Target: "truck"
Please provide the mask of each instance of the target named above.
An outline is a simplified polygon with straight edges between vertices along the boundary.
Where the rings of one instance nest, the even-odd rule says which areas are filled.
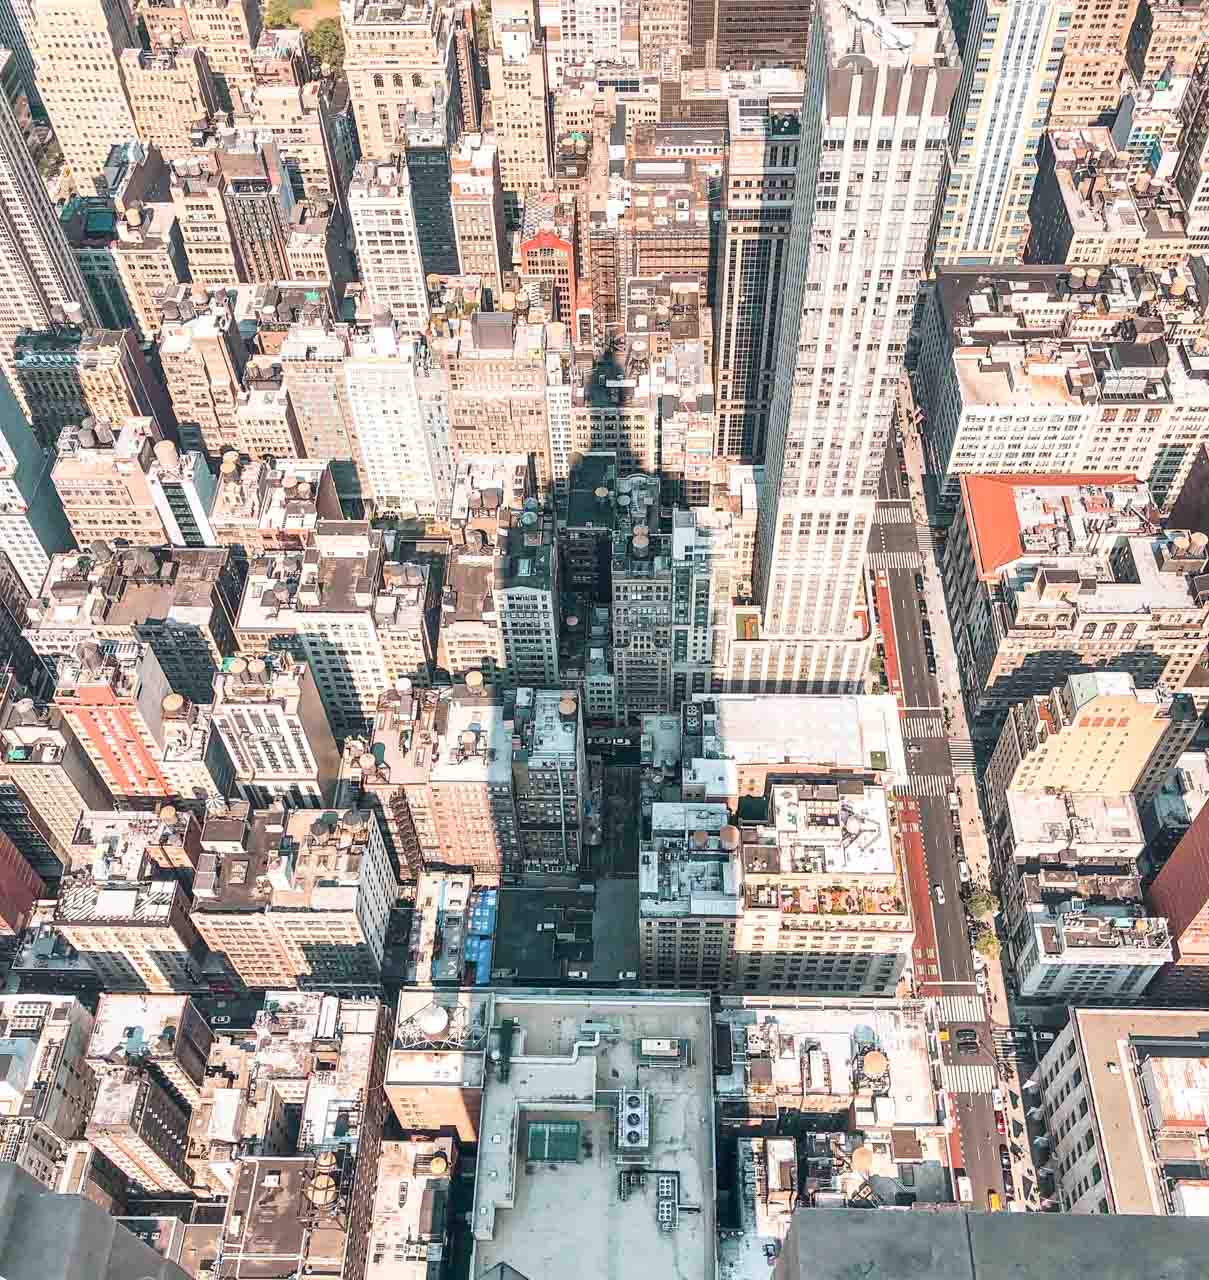
[[[972,1204],[974,1199],[972,1185],[969,1178],[963,1170],[958,1170],[955,1177],[958,1199],[963,1203]]]

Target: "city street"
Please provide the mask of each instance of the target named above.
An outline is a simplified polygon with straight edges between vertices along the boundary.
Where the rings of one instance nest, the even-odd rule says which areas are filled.
[[[961,1026],[974,1029],[979,1039],[976,1052],[956,1055],[953,1039],[942,1046],[941,1081],[954,1100],[960,1158],[972,1185],[975,1208],[986,1209],[991,1192],[1003,1199],[1003,1177],[999,1153],[1000,1138],[990,1093],[996,1079],[991,1029],[983,1000],[977,995],[953,837],[954,818],[949,798],[955,787],[953,772],[954,751],[944,712],[961,701],[956,687],[944,695],[935,674],[930,673],[923,626],[945,627],[937,570],[932,561],[930,529],[916,522],[910,488],[900,470],[901,453],[889,450],[870,545],[870,567],[875,577],[889,688],[899,699],[908,753],[909,781],[905,789],[911,803],[904,808],[904,839],[912,881],[923,872],[924,885],[912,884],[912,898],[918,920],[914,981],[918,994],[933,998],[938,1024],[953,1037]],[[916,574],[921,575],[932,588],[921,593],[916,588]],[[926,620],[920,608],[921,598],[929,614]]]

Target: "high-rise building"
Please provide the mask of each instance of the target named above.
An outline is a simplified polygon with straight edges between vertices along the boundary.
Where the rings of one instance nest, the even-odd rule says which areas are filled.
[[[563,65],[577,65],[591,63],[621,61],[624,6],[620,0],[607,0],[603,3],[594,4],[586,0],[560,0],[558,24]]]
[[[157,509],[146,474],[153,459],[152,449],[160,438],[152,420],[144,418],[128,418],[114,425],[91,418],[92,425],[65,428],[59,438],[57,456],[52,476],[75,540],[80,547],[87,547],[95,540],[125,539],[132,546],[158,545],[166,541],[162,519]]]
[[[781,334],[766,451],[768,500],[761,511],[755,579],[764,614],[758,631],[732,647],[732,679],[738,688],[836,690],[855,687],[864,677],[870,628],[864,597],[865,553],[873,522],[873,509],[941,171],[949,111],[961,72],[947,11],[912,0],[889,17],[826,0],[815,8],[803,119],[810,123],[800,146],[794,217],[785,269]],[[862,100],[876,104],[871,116],[855,108]],[[875,134],[877,166],[866,156]]]
[[[729,97],[729,147],[714,318],[716,328],[714,376],[718,401],[718,455],[756,462],[763,458],[779,348],[780,295],[783,288],[801,136],[801,101],[786,96],[757,98],[747,94]]]
[[[38,88],[77,188],[87,191],[104,169],[114,141],[139,136],[119,62],[123,51],[139,47],[136,25],[128,0],[39,0],[32,8],[32,22],[26,31],[34,59]]]
[[[406,161],[412,181],[411,192],[417,235],[423,267],[426,274],[455,275],[460,271],[457,240],[453,220],[451,193],[451,152],[454,138],[451,130],[460,122],[452,120],[442,91],[432,99],[424,99],[408,108],[406,114]]]
[[[269,554],[253,562],[236,629],[242,654],[249,657],[286,650],[309,663],[337,739],[366,732],[371,725],[381,692],[403,677],[422,687],[431,684],[439,613],[435,579],[428,566],[389,558],[382,533],[356,521],[316,527],[305,551]]]
[[[78,308],[75,314],[90,324],[96,319],[84,279],[66,241],[63,231],[6,95],[0,93],[0,367],[17,388],[12,362],[14,341],[22,329],[42,330],[49,327],[56,312],[63,315],[66,308]],[[0,50],[0,77],[4,74],[14,54]]]
[[[376,815],[367,810],[253,810],[245,801],[210,810],[202,834],[204,851],[194,886],[193,922],[213,952],[221,952],[233,973],[248,987],[373,992],[379,989],[389,913],[394,906],[398,887]]]
[[[906,882],[906,862],[887,789],[867,777],[831,774],[805,782],[768,785],[762,818],[731,824],[725,803],[655,803],[650,840],[641,842],[639,879],[641,972],[644,983],[659,986],[824,995],[892,995],[910,957],[914,931]],[[861,836],[851,836],[857,822]]]
[[[186,1161],[189,1109],[162,1087],[142,1065],[135,1065],[105,1071],[101,1075],[85,1137],[145,1193],[190,1195],[192,1176]]]
[[[1044,1168],[1054,1179],[1057,1203],[1064,1213],[1203,1218],[1203,1190],[1193,1157],[1204,1112],[1205,1064],[1201,1034],[1205,1025],[1203,1010],[1072,1008],[1067,1024],[1043,1054],[1035,1072],[1039,1096],[1030,1116],[1042,1125],[1046,1139]],[[1163,1222],[1160,1229],[1167,1231],[1176,1224]],[[1146,1218],[1126,1217],[1131,1224]]]
[[[54,701],[116,802],[126,807],[147,808],[169,797],[192,804],[227,793],[234,776],[226,751],[207,717],[181,694],[173,692],[151,645],[84,643],[77,654],[59,660]]]
[[[146,813],[85,812],[75,835],[72,870],[63,876],[52,918],[53,928],[94,971],[104,991],[161,994],[208,990],[201,968],[205,950],[189,917],[190,896],[177,877],[160,872],[150,856],[150,844],[158,835],[161,820]]]
[[[162,434],[171,434],[177,425],[170,400],[143,352],[132,329],[110,330],[59,323],[47,331],[21,333],[15,344],[14,361],[18,383],[31,410],[29,419],[44,447],[53,449],[63,428],[93,418],[116,424],[130,417],[152,418]]]
[[[1203,1005],[1209,991],[1209,808],[1202,808],[1185,832],[1148,890],[1147,901],[1154,914],[1167,919],[1173,946],[1172,963],[1162,970],[1150,991],[1152,998],[1166,1002]]]
[[[754,0],[687,0],[689,49],[688,65],[694,68],[736,70],[803,65],[807,57],[807,47],[811,31],[811,13],[806,6],[779,0],[770,6]]]
[[[209,703],[214,673],[236,649],[232,626],[238,610],[244,566],[230,548],[111,548],[99,542],[89,547],[87,556],[60,554],[53,558],[38,597],[30,602],[26,636],[52,669],[57,659],[75,655],[80,644],[109,642],[126,650],[144,643],[151,645],[172,689],[196,703]]]
[[[136,47],[123,50],[120,56],[120,67],[135,125],[135,136],[146,146],[155,146],[168,162],[190,153],[193,145],[192,135],[200,127],[205,127],[218,109],[218,101],[205,50],[195,45],[146,51]]]
[[[943,570],[959,670],[971,714],[994,714],[1024,698],[1047,693],[1067,678],[1107,668],[1130,673],[1140,688],[1182,689],[1204,653],[1209,633],[1209,600],[1198,582],[1209,556],[1205,535],[1159,533],[1147,489],[1128,474],[961,476],[961,504],[946,547]],[[1043,645],[1037,644],[1037,629],[1046,632]]]
[[[478,312],[450,326],[451,336],[433,339],[430,346],[448,381],[449,444],[455,464],[466,455],[521,452],[533,454],[539,494],[549,493],[553,479],[550,435],[547,418],[547,347],[553,327],[523,320],[513,311]]]
[[[1141,806],[1155,796],[1192,742],[1201,719],[1189,694],[1137,689],[1131,676],[1122,671],[1105,670],[1071,677],[1051,691],[1010,705],[982,783],[988,813],[998,816],[1006,790],[1048,786],[1073,792],[1132,793]]]
[[[553,156],[546,58],[531,9],[526,15],[507,10],[499,12],[493,22],[493,47],[487,59],[492,90],[492,115],[508,225],[518,225],[524,201],[533,192],[541,191],[553,172]]]
[[[262,31],[261,7],[252,0],[177,0],[163,5],[141,6],[139,15],[147,29],[152,48],[158,50],[185,45],[195,45],[205,50],[218,97],[220,110],[241,110],[255,83],[254,53]]]
[[[47,894],[47,887],[23,854],[7,835],[0,832],[0,937],[11,939],[20,937],[32,920],[35,904]]]
[[[194,153],[173,163],[170,187],[171,197],[191,280],[197,285],[219,288],[241,279],[241,268],[223,197],[223,180],[213,153]]]
[[[71,864],[72,848],[81,816],[87,810],[110,809],[113,797],[57,707],[31,698],[13,697],[11,685],[0,709],[0,778],[5,789],[28,808],[32,830],[28,835],[0,816],[0,827],[14,842],[41,878],[56,882]]]
[[[576,209],[573,201],[563,199],[555,193],[534,193],[525,200],[522,225],[518,239],[518,270],[528,280],[548,280],[552,288],[555,306],[555,319],[564,323],[572,323],[578,299],[576,228]]]
[[[236,417],[249,351],[229,299],[220,291],[198,299],[184,286],[173,299],[165,300],[159,348],[160,363],[179,427],[181,445],[188,449],[198,449],[217,459],[225,450],[238,446],[239,429]]]
[[[502,525],[497,534],[492,595],[498,615],[508,684],[547,688],[559,686],[560,579],[554,524],[551,514],[525,509],[517,519]]]
[[[502,290],[502,274],[511,260],[505,231],[503,191],[496,145],[492,135],[469,134],[461,137],[451,155],[451,205],[459,260],[463,273],[481,276],[485,287],[497,294]]]
[[[261,809],[279,799],[293,807],[324,807],[333,800],[341,759],[310,666],[285,654],[250,659],[232,658],[214,681],[213,719],[235,765],[236,787],[240,796]]]
[[[287,244],[287,235],[295,202],[291,183],[272,136],[243,133],[230,137],[222,136],[215,154],[219,168],[223,201],[237,260],[241,268],[240,281],[267,284],[291,278]]]
[[[51,476],[54,457],[36,438],[4,374],[0,371],[0,535],[9,560],[27,593],[33,597],[40,592],[52,556],[72,546],[72,534]]]
[[[0,996],[0,1021],[5,1031],[0,1040],[11,1061],[0,1088],[0,1136],[6,1160],[13,1160],[47,1188],[56,1187],[67,1145],[82,1133],[95,1097],[96,1077],[84,1058],[93,1029],[93,1014],[72,996]]]
[[[462,22],[449,0],[410,0],[404,5],[386,6],[375,0],[342,0],[341,14],[345,45],[343,71],[348,81],[362,154],[371,162],[384,162],[404,148],[408,109],[414,106],[442,103],[447,115],[447,137],[456,137],[463,113],[458,47],[454,32]]]
[[[383,161],[364,160],[357,164],[348,195],[351,224],[367,300],[375,314],[385,313],[414,331],[423,332],[428,326],[429,303],[413,201],[412,176],[402,151]]]
[[[431,516],[448,509],[452,475],[445,375],[439,367],[434,370],[426,342],[405,336],[406,326],[377,322],[367,334],[354,338],[343,370],[351,427],[358,444],[360,465],[366,482],[363,496],[373,502],[376,515]]]
[[[954,110],[950,147],[954,158],[938,220],[933,260],[944,265],[972,265],[1014,261],[1023,251],[1029,232],[1029,205],[1037,168],[1037,156],[1074,14],[1083,6],[1076,0],[1044,5],[1021,4],[1010,0],[978,0],[971,14],[967,48],[978,53],[965,59],[962,80]]]
[[[340,494],[359,499],[369,493],[348,397],[344,365],[351,351],[349,327],[321,321],[292,325],[277,355],[285,388],[289,393],[306,457],[332,459],[334,480]]]

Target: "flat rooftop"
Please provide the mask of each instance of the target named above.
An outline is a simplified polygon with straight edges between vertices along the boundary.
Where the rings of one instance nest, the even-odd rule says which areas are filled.
[[[1045,474],[1006,474],[998,475],[966,475],[961,478],[963,499],[973,540],[977,569],[981,575],[991,576],[1031,552],[1034,556],[1091,551],[1103,542],[1105,532],[1139,533],[1148,528],[1153,504],[1147,486],[1129,473]]]
[[[932,1087],[925,1005],[919,1001],[795,999],[791,1006],[777,1007],[774,999],[761,999],[759,1008],[724,1008],[715,1018],[730,1036],[733,1062],[729,1073],[715,1077],[717,1095],[745,1096],[753,1080],[789,1097],[816,1096],[824,1110],[838,1108],[861,1087],[865,1056],[872,1051],[883,1054],[887,1062],[885,1073],[873,1094],[887,1101],[878,1104],[880,1124],[901,1126],[931,1126],[937,1123],[936,1098]],[[822,1069],[816,1077],[809,1056],[817,1051],[823,1058],[812,1060]],[[757,1060],[766,1063],[766,1069],[752,1067]]]
[[[1073,849],[1075,856],[1085,847],[1089,856],[1101,857],[1111,850],[1120,850],[1119,858],[1136,858],[1145,841],[1136,801],[1131,794],[1058,793],[1038,787],[1026,790],[1008,791],[1006,797],[1013,835],[1017,846],[1027,844],[1035,856],[1051,851],[1060,854]]]
[[[691,738],[696,737],[692,707],[700,708],[701,757],[707,760],[730,760],[740,764],[802,763],[839,768],[877,770],[894,777],[906,778],[906,757],[896,699],[889,695],[865,695],[775,696],[732,694],[724,695],[697,695],[685,708],[686,757]],[[691,769],[697,764],[695,751]]]
[[[813,1208],[796,1213],[790,1243],[776,1270],[777,1280],[850,1280],[854,1276],[916,1280],[1045,1280],[1064,1275],[1093,1276],[1098,1280],[1137,1280],[1141,1275],[1169,1280],[1198,1280],[1209,1272],[1209,1235],[1201,1222],[1165,1218],[1083,1214],[935,1212]]]
[[[576,1272],[587,1280],[617,1276],[622,1257],[627,1280],[663,1280],[677,1276],[714,1280],[716,1251],[710,1003],[707,996],[686,994],[564,997],[529,993],[494,998],[492,1041],[507,1069],[494,1062],[484,1093],[473,1225],[475,1239],[474,1272],[478,1276],[503,1262],[528,1277],[557,1276],[573,1257]],[[623,1097],[628,1110],[623,1126],[619,1128],[616,1105]],[[630,1170],[646,1172],[643,1183],[620,1176]]]
[[[1072,1017],[1095,1110],[1097,1138],[1106,1166],[1105,1185],[1110,1189],[1114,1214],[1167,1214],[1142,1110],[1150,1104],[1157,1124],[1162,1126],[1164,1086],[1145,1097],[1144,1074],[1168,1060],[1168,1056],[1209,1055],[1205,1046],[1209,1031],[1209,1013],[1203,1010],[1175,1011],[1148,1009],[1114,1010],[1073,1009]],[[1146,1264],[1147,1275],[1209,1275],[1209,1234],[1202,1220],[1198,1227],[1203,1249],[1201,1266],[1195,1270],[1162,1272],[1153,1261]],[[1206,1099],[1200,1096],[1194,1126],[1203,1132],[1206,1122]],[[1135,1070],[1131,1059],[1136,1058],[1143,1071]],[[1179,1218],[1165,1218],[1174,1229]],[[1145,1042],[1163,1041],[1151,1050]],[[1160,1071],[1164,1085],[1171,1078]]]

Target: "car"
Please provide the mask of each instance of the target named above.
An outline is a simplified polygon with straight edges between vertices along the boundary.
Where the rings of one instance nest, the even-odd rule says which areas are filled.
[[[928,608],[926,600],[922,597],[917,598],[918,611],[921,617],[926,618],[928,617]]]
[[[914,582],[916,591],[922,593],[924,590],[924,580],[922,574],[916,573],[914,576]]]
[[[963,1026],[955,1029],[955,1034],[958,1039],[972,1039],[976,1040],[978,1037],[978,1032],[976,1028],[971,1026]]]
[[[942,906],[945,904],[945,896],[943,887],[939,882],[933,885],[933,891],[935,895],[937,903]]]
[[[986,959],[979,950],[972,953],[973,968],[976,972],[985,969],[987,965]]]
[[[956,1043],[955,1052],[958,1056],[968,1056],[976,1054],[979,1050],[979,1046],[977,1041],[960,1041]]]
[[[926,661],[927,669],[929,674],[935,675],[937,671],[937,667],[934,654],[928,654]]]
[[[963,857],[964,853],[964,845],[963,838],[959,829],[955,824],[952,834],[953,845],[955,853],[959,859]]]
[[[1000,1198],[997,1193],[990,1191],[987,1198],[988,1211],[993,1212],[1000,1212],[1001,1204]]]
[[[964,859],[959,858],[957,863],[959,879],[962,884],[969,884],[971,877],[968,864]]]
[[[1001,1166],[1005,1174],[1011,1174],[1013,1166],[1009,1149],[1006,1144],[1000,1144],[999,1151]]]
[[[991,1099],[994,1109],[998,1112],[1005,1110],[1006,1104],[1006,1100],[1002,1090],[996,1087],[992,1089]]]
[[[979,995],[985,995],[987,991],[987,979],[985,970],[980,970],[976,973],[975,980],[976,989]]]
[[[998,1132],[1002,1136],[1007,1136],[1007,1123],[1005,1115],[1001,1112],[996,1112],[996,1123]]]
[[[921,618],[921,628],[922,634],[926,637],[931,637],[931,628],[930,623],[926,617]]]

